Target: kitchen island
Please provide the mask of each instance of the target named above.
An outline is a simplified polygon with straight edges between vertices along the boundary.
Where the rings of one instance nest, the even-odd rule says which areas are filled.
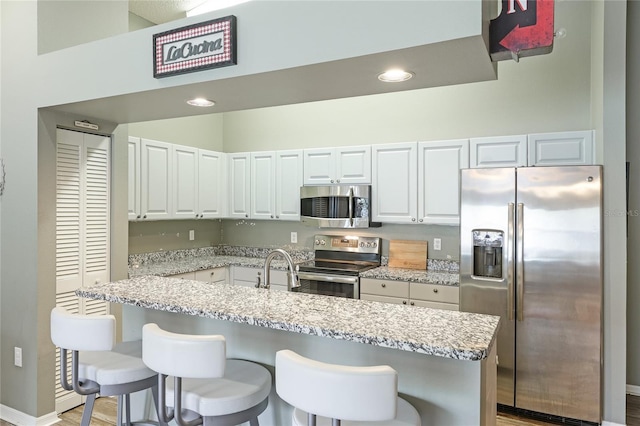
[[[419,410],[424,425],[495,425],[496,404],[495,383],[496,379],[495,338],[500,318],[484,315],[392,305],[375,302],[251,288],[151,276],[144,276],[126,280],[101,284],[77,291],[78,296],[123,304],[123,336],[125,340],[140,338],[142,324],[154,322],[171,331],[200,334],[211,333],[222,334],[227,338],[227,357],[242,358],[273,367],[276,350],[287,348],[321,361],[355,365],[388,364],[399,372],[399,392]],[[287,424],[291,409],[277,397],[274,389],[270,397],[270,407],[259,417],[263,426]]]

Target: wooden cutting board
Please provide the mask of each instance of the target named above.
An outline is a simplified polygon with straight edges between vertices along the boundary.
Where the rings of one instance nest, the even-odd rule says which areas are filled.
[[[390,240],[389,255],[389,267],[426,270],[427,266],[427,241],[401,240]]]

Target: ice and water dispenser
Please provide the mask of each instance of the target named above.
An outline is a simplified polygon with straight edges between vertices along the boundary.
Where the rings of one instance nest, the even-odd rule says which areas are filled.
[[[490,230],[473,230],[473,264],[474,266],[473,275],[477,277],[502,278],[503,274],[502,261],[502,257],[504,233],[500,231]]]

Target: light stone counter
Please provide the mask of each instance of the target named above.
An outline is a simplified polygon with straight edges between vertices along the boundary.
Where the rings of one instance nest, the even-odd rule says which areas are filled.
[[[459,272],[422,270],[399,268],[392,268],[385,266],[380,267],[371,269],[359,274],[361,278],[369,278],[390,280],[399,281],[407,281],[421,283],[455,286],[459,285]]]
[[[135,264],[129,266],[129,278],[150,275],[162,277],[203,270],[221,267],[236,266],[260,268],[264,266],[264,258],[240,256],[215,255],[211,256],[203,256],[193,257],[171,261],[148,263],[139,265]],[[287,263],[279,258],[275,258],[271,264],[271,268],[275,270],[287,270]]]
[[[499,317],[462,312],[410,307],[376,302],[252,288],[225,284],[217,285],[195,281],[149,276],[145,276],[116,282],[100,284],[76,291],[79,296],[159,310],[260,326],[280,330],[344,340],[450,358],[475,361],[485,359],[494,343]]]
[[[122,304],[122,335],[125,340],[140,339],[143,324],[153,322],[170,331],[181,333],[224,335],[227,343],[227,357],[249,360],[263,364],[273,373],[276,351],[290,348],[304,356],[322,361],[350,365],[389,365],[398,371],[398,392],[418,409],[424,425],[467,425],[496,426],[496,364],[495,337],[500,318],[491,316],[303,294],[158,277],[145,276],[116,282],[99,284],[76,292],[79,296]],[[261,426],[279,426],[290,423],[291,408],[277,396],[274,386],[269,397],[269,407],[259,417]],[[148,396],[135,397],[133,404],[136,419],[149,412]]]

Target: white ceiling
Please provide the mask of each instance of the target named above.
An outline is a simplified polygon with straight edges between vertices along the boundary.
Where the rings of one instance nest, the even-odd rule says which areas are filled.
[[[204,2],[204,0],[129,0],[129,11],[143,18],[156,24],[160,24],[172,21],[186,17],[186,11],[190,10]]]

